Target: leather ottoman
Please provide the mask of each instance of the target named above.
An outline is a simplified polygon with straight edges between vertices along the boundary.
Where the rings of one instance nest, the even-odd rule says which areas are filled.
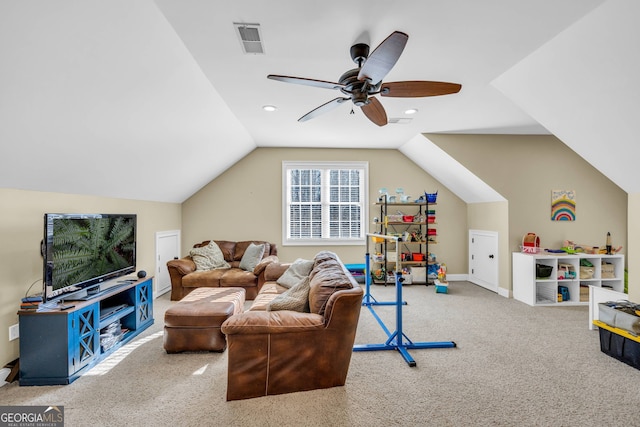
[[[244,288],[198,288],[166,310],[164,317],[164,348],[167,353],[177,353],[187,351],[212,351],[221,352],[225,350],[227,345],[225,335],[220,331],[220,327],[224,321],[233,315],[244,312],[245,292]]]

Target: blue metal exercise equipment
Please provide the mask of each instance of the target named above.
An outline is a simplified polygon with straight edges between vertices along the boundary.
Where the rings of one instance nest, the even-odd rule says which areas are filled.
[[[363,297],[363,301],[362,305],[368,307],[370,311],[388,337],[384,343],[378,344],[374,344],[354,345],[353,351],[365,351],[396,350],[399,352],[410,367],[415,367],[416,363],[407,350],[411,349],[451,348],[456,347],[456,343],[452,341],[436,342],[412,342],[402,331],[402,306],[407,304],[402,299],[402,276],[400,263],[396,260],[395,278],[396,296],[396,301],[392,302],[378,302],[370,293],[371,276],[370,269],[369,238],[367,240],[365,266],[365,285],[366,291]],[[396,330],[391,332],[372,307],[376,305],[396,305]],[[377,234],[368,234],[368,236],[382,238],[395,241],[397,248],[398,238],[394,236],[381,235]]]

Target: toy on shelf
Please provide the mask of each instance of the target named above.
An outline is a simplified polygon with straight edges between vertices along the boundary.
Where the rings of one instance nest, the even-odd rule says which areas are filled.
[[[523,236],[521,250],[524,253],[531,253],[536,254],[541,251],[540,244],[540,238],[534,233],[530,232]]]
[[[607,233],[607,237],[605,247],[601,248],[597,246],[593,246],[582,244],[577,244],[572,241],[568,240],[563,240],[563,245],[561,249],[565,252],[571,254],[579,253],[594,254],[604,254],[611,255],[619,253],[622,249],[622,245],[615,248],[611,245],[611,238],[610,233]]]

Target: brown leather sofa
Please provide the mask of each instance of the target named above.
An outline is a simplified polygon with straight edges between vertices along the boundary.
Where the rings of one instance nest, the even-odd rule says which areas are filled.
[[[317,254],[310,275],[309,306],[311,312],[283,311],[265,311],[269,301],[286,290],[275,282],[290,264],[272,263],[265,268],[265,283],[250,309],[243,313],[232,316],[222,324],[221,329],[226,336],[228,348],[228,377],[227,400],[235,400],[345,385],[349,366],[364,292],[336,255],[325,251]]]
[[[275,244],[263,241],[234,241],[214,240],[223,253],[225,259],[231,268],[202,271],[196,271],[196,264],[190,256],[168,261],[167,266],[171,281],[171,300],[180,300],[198,287],[241,287],[245,289],[247,301],[255,298],[264,282],[264,269],[268,264],[278,260],[277,255],[277,248]],[[258,264],[253,271],[242,270],[239,266],[245,251],[251,243],[266,245],[262,260]],[[201,247],[208,245],[210,240],[194,245],[194,248]]]

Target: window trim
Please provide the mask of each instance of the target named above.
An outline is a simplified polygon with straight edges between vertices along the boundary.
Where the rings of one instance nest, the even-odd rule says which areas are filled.
[[[366,236],[368,232],[369,204],[369,163],[365,161],[282,161],[282,242],[283,246],[364,246],[366,243]],[[361,238],[355,238],[292,239],[288,238],[288,215],[289,211],[288,200],[289,195],[288,190],[287,172],[291,169],[358,169],[362,170],[364,175],[362,180],[361,221]],[[324,192],[326,186],[323,184],[322,188]]]

